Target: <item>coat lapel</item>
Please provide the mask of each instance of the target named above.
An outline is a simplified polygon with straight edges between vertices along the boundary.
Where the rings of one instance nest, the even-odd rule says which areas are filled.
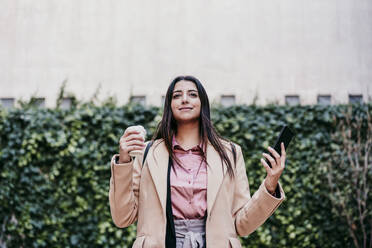
[[[210,142],[208,142],[207,149],[206,148],[207,164],[207,206],[208,214],[210,213],[216,198],[218,192],[223,180],[225,171],[226,171],[225,167],[222,168],[222,162],[218,153],[214,148]]]
[[[153,147],[153,152],[149,153],[147,158],[148,162],[147,164],[151,175],[163,210],[164,216],[166,216],[166,207],[167,185],[167,174],[169,155],[164,142],[160,139],[158,142],[154,142]],[[225,167],[222,168],[222,162],[218,153],[211,144],[212,143],[208,142],[206,150],[207,162],[207,209],[209,214],[216,199],[217,194],[221,185],[226,171]]]
[[[161,140],[157,142],[154,142],[153,147],[153,152],[149,152],[148,161],[148,167],[154,183],[162,208],[164,216],[166,216],[166,207],[167,185],[167,173],[169,158],[169,154],[167,150],[164,142]]]

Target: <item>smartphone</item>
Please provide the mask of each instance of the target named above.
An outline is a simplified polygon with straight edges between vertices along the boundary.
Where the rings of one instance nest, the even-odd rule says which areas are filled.
[[[273,148],[277,151],[280,156],[281,154],[281,142],[285,143],[284,144],[285,149],[287,152],[287,148],[290,142],[294,136],[294,132],[286,125],[284,126],[283,126]],[[271,163],[265,157],[265,160],[270,167],[271,168],[272,168]],[[274,156],[270,153],[268,153],[272,156]]]

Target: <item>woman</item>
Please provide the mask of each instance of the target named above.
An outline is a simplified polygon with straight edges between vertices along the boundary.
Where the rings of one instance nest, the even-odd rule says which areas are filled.
[[[240,146],[221,138],[214,129],[210,119],[210,109],[208,97],[199,80],[191,76],[181,76],[174,79],[168,89],[165,100],[163,116],[153,137],[153,142],[143,163],[143,156],[131,159],[129,151],[142,150],[146,147],[141,133],[127,129],[119,141],[119,154],[114,155],[111,162],[111,173],[109,199],[111,212],[114,223],[119,227],[126,227],[137,221],[137,237],[132,247],[222,247],[241,247],[238,236],[247,236],[259,227],[273,213],[285,197],[278,180],[285,167],[285,150],[282,144],[281,156],[272,148],[267,148],[271,154],[262,153],[271,163],[272,168],[261,158],[261,162],[267,171],[267,176],[255,194],[251,198],[244,160]]]

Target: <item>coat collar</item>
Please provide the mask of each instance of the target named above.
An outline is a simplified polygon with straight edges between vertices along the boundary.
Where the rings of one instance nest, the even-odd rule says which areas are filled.
[[[166,216],[166,207],[167,185],[167,173],[169,158],[169,154],[163,140],[156,140],[152,146],[149,152],[147,160],[149,160],[147,164],[154,183],[156,188],[157,193],[163,210],[164,216]],[[208,140],[206,151],[207,165],[207,210],[209,214],[216,199],[217,194],[226,172],[226,168],[224,166],[222,169],[222,162],[217,151],[214,148]]]

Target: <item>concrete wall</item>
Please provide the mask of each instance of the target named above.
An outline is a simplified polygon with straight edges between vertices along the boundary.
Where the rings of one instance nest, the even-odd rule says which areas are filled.
[[[100,99],[115,94],[120,104],[126,103],[130,95],[146,95],[148,104],[159,105],[170,81],[177,75],[191,74],[199,78],[203,83],[212,101],[219,101],[220,94],[235,94],[238,103],[251,103],[257,94],[259,105],[271,102],[284,103],[284,96],[288,94],[299,94],[302,104],[316,103],[317,94],[331,94],[333,103],[348,102],[348,94],[363,94],[364,101],[372,100],[372,0],[271,0],[266,1],[250,0],[229,1],[171,0],[145,1],[83,0],[0,0],[0,97],[14,97],[18,99],[27,99],[32,95],[46,98],[46,106],[54,106],[61,82],[67,79],[67,90],[82,99],[89,99],[101,83]]]

